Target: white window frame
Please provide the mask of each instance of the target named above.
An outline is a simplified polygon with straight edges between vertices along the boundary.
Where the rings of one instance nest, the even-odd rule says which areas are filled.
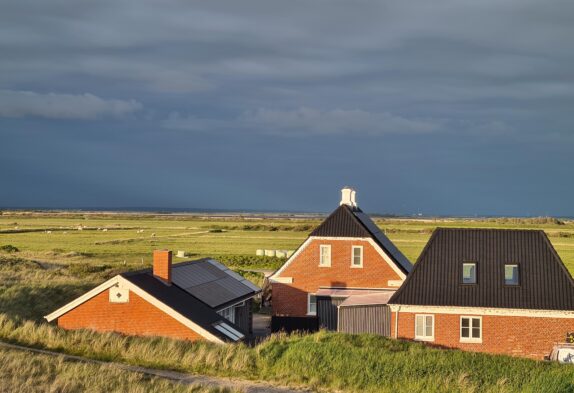
[[[462,267],[462,274],[461,281],[463,285],[476,285],[478,281],[478,264],[475,262],[470,261],[466,262],[463,262]],[[470,283],[471,282],[468,283],[464,282],[464,269],[465,265],[473,265],[474,267],[474,282]]]
[[[483,326],[482,321],[482,316],[470,316],[466,315],[464,316],[460,316],[459,329],[460,343],[482,343],[482,339],[483,335],[482,330]],[[480,323],[480,337],[476,338],[472,337],[472,319],[478,319]],[[462,332],[462,319],[469,319],[469,333],[470,337],[463,337]]]
[[[414,332],[415,340],[420,341],[434,341],[435,335],[435,316],[432,314],[415,314],[415,325],[414,327],[415,331]],[[431,317],[432,319],[431,330],[432,328],[432,335],[430,336],[425,336],[427,335],[421,336],[417,335],[417,325],[418,317],[422,317],[425,322],[425,324],[423,327],[423,331],[427,332],[426,331],[426,321],[427,317]]]
[[[316,294],[308,293],[307,306],[307,315],[317,315],[317,298]],[[312,296],[315,297],[315,310],[313,313],[311,310],[311,298]]]
[[[217,311],[217,315],[218,314],[224,318],[232,323],[235,323],[235,306],[231,306],[221,310]]]
[[[331,245],[320,245],[319,248],[319,254],[320,252],[319,259],[319,267],[331,267]],[[323,263],[323,250],[328,250],[328,261],[327,263]]]
[[[363,246],[352,246],[351,259],[351,267],[354,268],[362,268],[363,266]],[[360,264],[358,265],[354,264],[354,255],[355,249],[360,249]]]

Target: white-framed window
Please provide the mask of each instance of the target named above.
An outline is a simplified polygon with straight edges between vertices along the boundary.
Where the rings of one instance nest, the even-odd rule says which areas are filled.
[[[331,245],[320,245],[320,257],[319,266],[326,267],[330,267],[331,265]]]
[[[417,314],[415,317],[415,340],[426,341],[434,341],[434,315],[426,315]]]
[[[363,267],[363,246],[352,246],[352,254],[351,267],[355,267],[358,268]]]
[[[309,292],[308,297],[308,309],[307,314],[310,315],[316,315],[317,311],[317,304],[316,295],[314,294],[310,294]]]
[[[519,268],[518,264],[505,264],[504,268],[505,280],[505,285],[507,285],[514,286],[519,285]]]
[[[477,272],[476,263],[474,262],[466,262],[462,264],[462,283],[465,284],[476,284],[477,280]]]
[[[460,316],[460,342],[469,342],[482,343],[482,317]]]
[[[229,321],[233,323],[235,323],[235,307],[233,306],[221,310],[217,312],[220,315]]]

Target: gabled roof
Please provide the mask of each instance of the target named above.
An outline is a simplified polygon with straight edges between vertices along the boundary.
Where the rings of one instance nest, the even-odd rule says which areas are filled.
[[[152,268],[133,272],[127,272],[116,276],[45,317],[49,321],[56,319],[105,290],[115,285],[127,285],[130,290],[135,292],[142,297],[182,323],[213,341],[237,341],[245,336],[238,327],[220,315],[216,311],[250,298],[260,291],[258,287],[231,271],[221,264],[211,259],[202,259],[172,265],[172,285],[168,285],[153,276]]]
[[[405,273],[409,273],[412,269],[412,265],[410,262],[370,218],[370,217],[357,207],[352,207],[342,204],[322,222],[315,230],[311,232],[310,236],[325,237],[370,237],[378,244],[401,270]]]
[[[216,309],[221,309],[251,297],[260,291],[260,288],[250,282],[240,275],[232,271],[222,264],[212,259],[206,258],[200,260],[184,262],[172,265],[172,283],[187,293],[193,296],[210,307]],[[121,275],[129,280],[131,277],[143,274],[152,276],[152,269],[147,269],[134,272],[129,272]]]
[[[574,310],[574,282],[544,232],[539,230],[465,229],[453,229],[437,228],[420,256],[414,268],[401,287],[390,300],[389,304],[436,306],[477,307],[546,310]],[[476,262],[477,270],[477,284],[462,284],[462,262]],[[507,286],[504,282],[504,264],[519,264],[519,286]]]
[[[235,325],[225,319],[215,311],[182,289],[175,285],[166,285],[156,278],[150,273],[144,273],[132,275],[121,275],[127,280],[147,293],[162,303],[217,337],[224,341],[236,341],[240,339],[244,336]],[[222,332],[218,327],[222,325],[232,329],[232,333]]]

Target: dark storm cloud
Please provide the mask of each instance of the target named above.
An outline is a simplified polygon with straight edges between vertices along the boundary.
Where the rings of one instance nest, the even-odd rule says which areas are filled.
[[[206,2],[131,0],[70,1],[5,0],[0,7],[0,132],[7,149],[26,149],[21,137],[48,129],[53,142],[76,151],[91,169],[102,158],[85,147],[86,140],[68,136],[68,131],[80,129],[98,134],[97,142],[118,149],[105,152],[108,162],[141,162],[157,146],[191,145],[213,152],[233,139],[235,149],[221,159],[228,164],[180,172],[181,161],[156,162],[152,171],[161,177],[184,176],[214,192],[237,195],[216,202],[227,207],[314,209],[323,207],[318,196],[345,183],[358,184],[377,195],[389,181],[398,194],[371,205],[378,210],[460,213],[551,212],[574,214],[566,199],[532,191],[555,180],[563,195],[574,195],[574,182],[564,180],[563,168],[574,166],[572,155],[567,153],[574,143],[570,111],[574,104],[574,4],[570,1],[335,1],[210,1]],[[145,177],[136,184],[138,165],[106,177],[116,197],[105,204],[129,205],[133,203],[121,189],[128,178],[132,189],[144,189]],[[181,195],[196,195],[188,199],[152,193],[145,203],[193,206],[208,202],[174,179]],[[298,200],[298,191],[270,191],[269,182],[280,175],[282,183],[309,189],[309,201]],[[10,178],[21,192],[0,199],[0,205],[18,205],[19,195],[34,187],[20,183],[12,172]],[[17,171],[22,164],[18,154],[9,157],[4,154],[0,172]],[[266,158],[275,162],[264,174],[257,165],[267,148],[276,152]],[[230,177],[225,172],[234,158],[244,164],[246,171]],[[329,137],[329,154],[315,154],[308,144],[325,145],[324,137]],[[544,181],[530,177],[542,167],[549,175]],[[375,149],[367,162],[359,142]],[[92,200],[86,190],[73,201]],[[423,201],[410,196],[413,191],[424,193]],[[106,185],[99,179],[91,187],[100,189]],[[53,157],[41,152],[49,166]],[[57,175],[60,164],[54,163],[52,173]],[[35,172],[26,164],[28,178]],[[90,175],[85,182],[97,177],[89,168]],[[491,168],[512,168],[512,173]],[[325,184],[316,181],[317,176],[327,179]],[[112,139],[120,132],[126,139]],[[69,205],[74,195],[61,202]],[[297,141],[281,138],[296,135]]]

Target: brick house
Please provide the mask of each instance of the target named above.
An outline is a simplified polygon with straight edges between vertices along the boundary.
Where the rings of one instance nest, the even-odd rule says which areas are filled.
[[[567,334],[574,331],[574,282],[544,232],[537,230],[463,229],[444,229],[438,228],[433,234],[410,274],[402,286],[388,302],[391,310],[391,336],[395,338],[424,341],[437,346],[542,359],[550,353],[555,343],[566,341]]]
[[[342,190],[340,206],[322,222],[288,260],[269,278],[272,288],[272,308],[274,317],[316,317],[321,327],[337,331],[338,321],[338,305],[353,296],[375,295],[375,297],[388,299],[400,286],[412,268],[411,263],[393,244],[376,225],[357,205],[355,197],[356,193],[353,189],[347,187]]]
[[[240,341],[252,333],[252,321],[251,306],[252,298],[260,291],[258,287],[215,260],[207,259],[172,264],[172,251],[160,250],[153,253],[153,268],[117,275],[45,317],[49,322],[57,320],[58,326],[67,329],[92,329],[98,331],[112,331],[130,335],[164,336],[192,340],[206,340],[219,343]]]

